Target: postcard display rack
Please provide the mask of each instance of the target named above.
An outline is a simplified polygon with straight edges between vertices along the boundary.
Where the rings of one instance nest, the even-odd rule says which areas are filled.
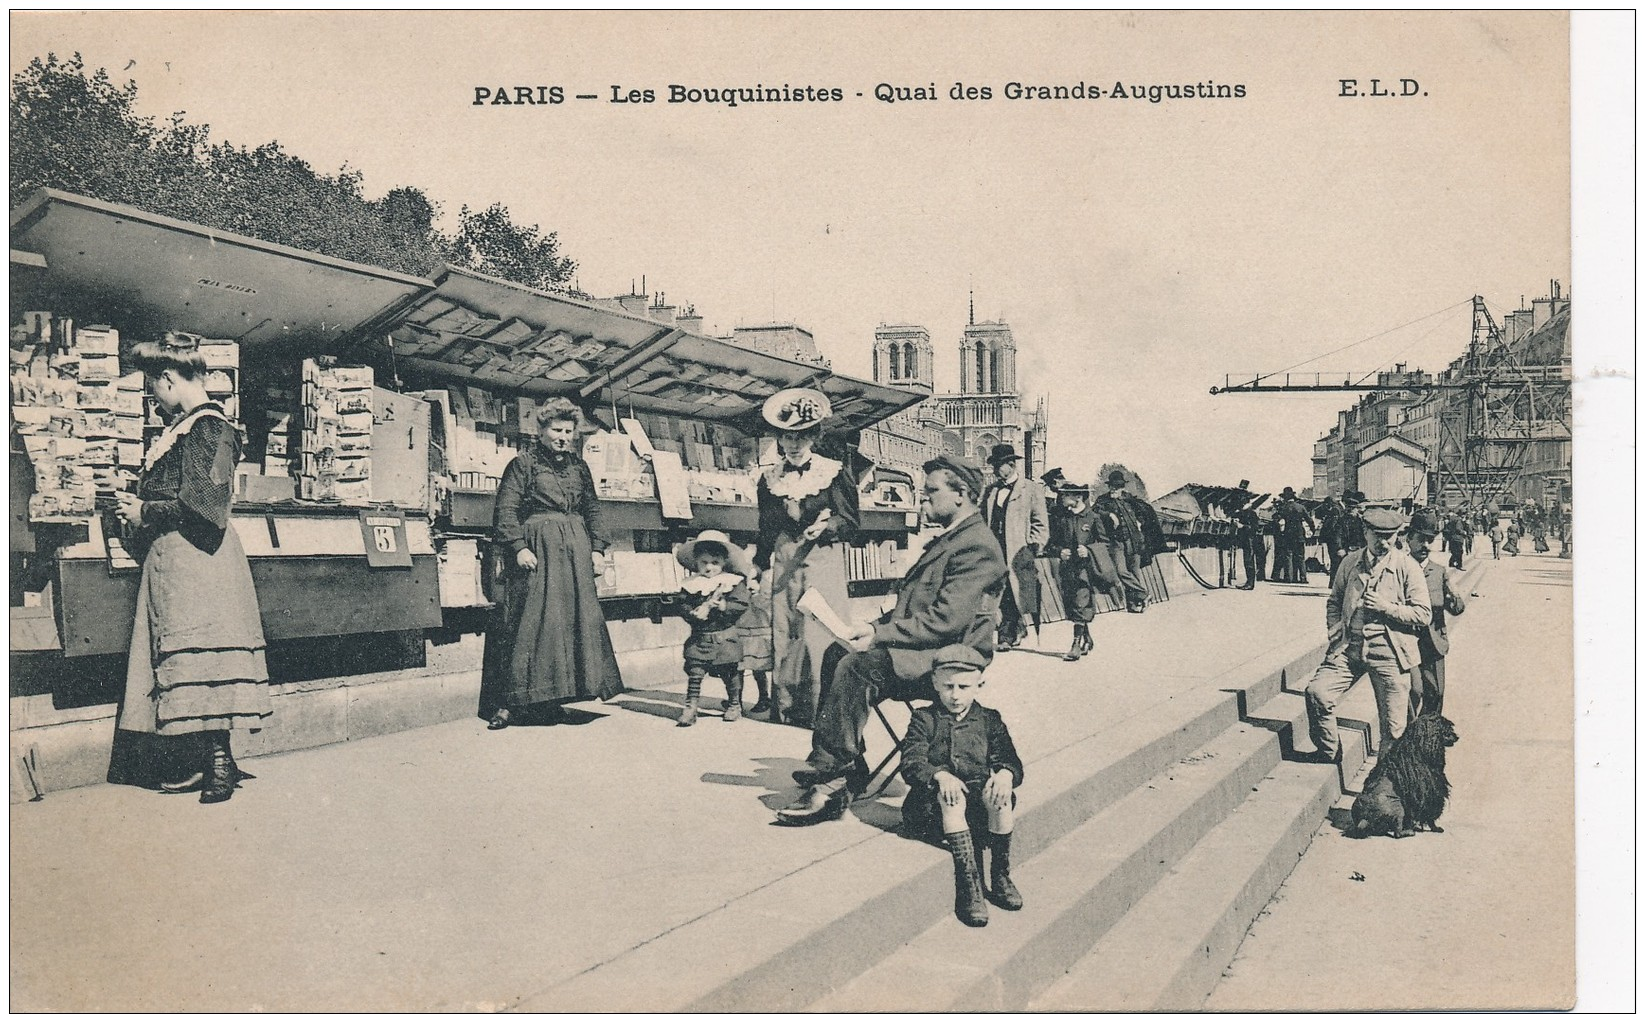
[[[201,337],[206,390],[245,436],[231,523],[247,549],[269,638],[284,639],[437,627],[441,622],[438,569],[428,516],[427,404],[374,388],[372,369],[321,358],[254,369],[255,384],[245,384],[238,342]],[[165,427],[156,402],[144,392],[143,375],[122,362],[120,330],[45,310],[28,310],[9,333],[13,476],[27,485],[12,494],[13,584],[23,589],[17,608],[57,619],[62,636],[29,637],[24,650],[60,649],[69,656],[125,652],[137,587],[136,563],[122,544],[116,492],[135,491],[146,451]],[[408,455],[415,475],[376,491],[373,437],[379,427],[396,435],[390,478],[407,471]]]
[[[776,460],[773,440],[752,438],[727,424],[647,412],[617,416],[603,408],[597,412],[601,429],[583,435],[582,452],[602,504],[602,522],[612,543],[610,568],[599,577],[602,599],[645,599],[675,593],[685,576],[671,550],[691,532],[716,527],[750,548],[757,538],[757,485],[761,467]],[[447,606],[484,603],[456,601],[478,578],[478,561],[484,557],[497,484],[509,460],[533,442],[529,434],[541,400],[504,396],[475,387],[451,387],[428,395],[446,410],[445,478],[448,492],[440,539],[442,563],[463,568],[447,581]],[[907,566],[901,548],[914,525],[910,512],[871,509],[864,494],[865,530],[850,544],[838,547],[855,594],[881,594]],[[668,489],[659,490],[657,460],[676,461],[682,497],[672,512],[664,509]]]

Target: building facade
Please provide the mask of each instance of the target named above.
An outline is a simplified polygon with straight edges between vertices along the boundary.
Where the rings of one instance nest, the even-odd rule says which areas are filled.
[[[1516,504],[1531,499],[1569,501],[1571,470],[1570,355],[1570,300],[1555,280],[1547,295],[1505,315],[1500,329],[1478,328],[1469,348],[1437,375],[1405,370],[1403,364],[1377,375],[1381,389],[1364,395],[1354,407],[1338,413],[1337,422],[1315,442],[1312,460],[1315,498],[1358,489],[1374,500],[1412,499],[1452,506],[1465,502]]]
[[[923,463],[947,452],[946,430],[940,410],[930,399],[934,386],[934,350],[929,332],[921,325],[882,324],[875,330],[872,378],[877,382],[922,393],[927,399],[863,431],[858,448],[878,465],[906,473],[918,482],[923,474]]]

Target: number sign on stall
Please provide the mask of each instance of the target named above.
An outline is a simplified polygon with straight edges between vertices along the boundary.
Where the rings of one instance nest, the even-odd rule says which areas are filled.
[[[412,568],[412,558],[406,536],[404,513],[388,510],[372,509],[361,512],[360,517],[368,566],[374,568]]]

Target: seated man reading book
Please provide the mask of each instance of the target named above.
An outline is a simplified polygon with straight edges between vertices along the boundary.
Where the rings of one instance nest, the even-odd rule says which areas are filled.
[[[899,584],[895,608],[877,622],[861,625],[849,642],[853,653],[841,661],[824,697],[813,731],[809,767],[795,772],[795,781],[810,790],[798,803],[777,813],[780,822],[803,826],[841,817],[854,792],[861,791],[867,770],[862,761],[863,736],[872,700],[928,700],[932,693],[929,676],[938,649],[962,643],[977,651],[985,662],[992,658],[1000,597],[1008,571],[998,543],[978,512],[977,499],[983,487],[980,470],[962,460],[944,456],[925,463],[926,520],[942,527]]]

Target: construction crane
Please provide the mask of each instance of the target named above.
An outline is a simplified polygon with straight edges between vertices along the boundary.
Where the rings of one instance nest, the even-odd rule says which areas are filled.
[[[1428,449],[1427,484],[1430,502],[1448,507],[1499,501],[1527,464],[1527,448],[1540,444],[1570,442],[1571,371],[1568,355],[1560,355],[1553,364],[1526,364],[1526,341],[1509,342],[1479,295],[1472,296],[1472,332],[1467,352],[1443,372],[1405,371],[1404,366],[1365,373],[1270,373],[1239,380],[1226,373],[1223,386],[1211,388],[1211,394],[1264,393],[1405,392],[1416,396],[1410,408],[1431,408],[1438,423],[1436,439]],[[1551,286],[1551,300],[1558,302],[1558,282]]]

